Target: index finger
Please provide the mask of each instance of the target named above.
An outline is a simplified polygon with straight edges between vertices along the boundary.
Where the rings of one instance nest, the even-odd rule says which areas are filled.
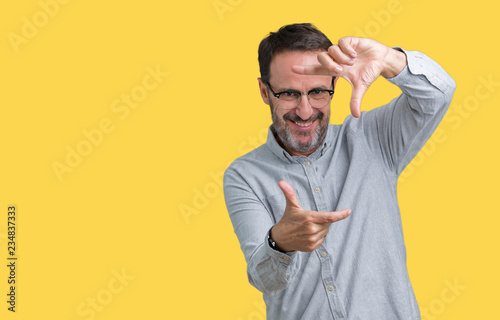
[[[333,76],[329,70],[319,63],[318,65],[296,65],[292,66],[292,72],[303,75],[324,75]]]
[[[343,209],[345,210],[330,212],[314,212],[314,222],[320,224],[330,224],[344,219],[348,217],[352,211],[350,210],[352,209]]]

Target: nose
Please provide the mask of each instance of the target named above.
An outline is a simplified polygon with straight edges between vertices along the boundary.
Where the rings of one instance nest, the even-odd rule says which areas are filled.
[[[296,107],[295,112],[301,119],[306,120],[310,118],[313,115],[314,111],[309,101],[307,94],[302,94],[299,105]]]

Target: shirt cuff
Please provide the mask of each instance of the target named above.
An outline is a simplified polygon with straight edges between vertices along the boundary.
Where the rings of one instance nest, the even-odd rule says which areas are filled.
[[[443,92],[454,86],[450,80],[449,82],[447,77],[443,77],[443,74],[447,74],[440,65],[421,52],[415,51],[408,51],[398,47],[394,47],[394,49],[401,51],[407,56],[407,66],[397,75],[391,78],[386,79],[397,86],[410,84],[416,80],[411,75],[423,75],[428,82],[439,90]]]
[[[271,228],[266,234],[264,241],[267,253],[271,256],[287,264],[289,264],[296,253],[296,251],[288,252],[282,252],[274,249],[270,246],[269,241],[268,242],[270,232],[272,228]]]

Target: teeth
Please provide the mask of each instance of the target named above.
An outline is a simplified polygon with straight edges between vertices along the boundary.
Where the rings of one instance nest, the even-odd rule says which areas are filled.
[[[299,122],[293,122],[299,126],[304,127],[310,126],[312,123],[312,122],[303,123]]]

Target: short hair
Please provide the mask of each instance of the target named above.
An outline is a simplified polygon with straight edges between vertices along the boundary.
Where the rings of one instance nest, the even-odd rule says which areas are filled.
[[[263,82],[268,83],[270,76],[270,68],[271,62],[275,55],[288,51],[314,51],[323,50],[327,51],[330,46],[332,46],[332,42],[320,31],[313,25],[309,23],[303,23],[299,24],[292,24],[283,26],[276,32],[270,32],[268,36],[261,41],[258,51],[258,58],[261,76]],[[333,83],[334,76],[332,80]]]

